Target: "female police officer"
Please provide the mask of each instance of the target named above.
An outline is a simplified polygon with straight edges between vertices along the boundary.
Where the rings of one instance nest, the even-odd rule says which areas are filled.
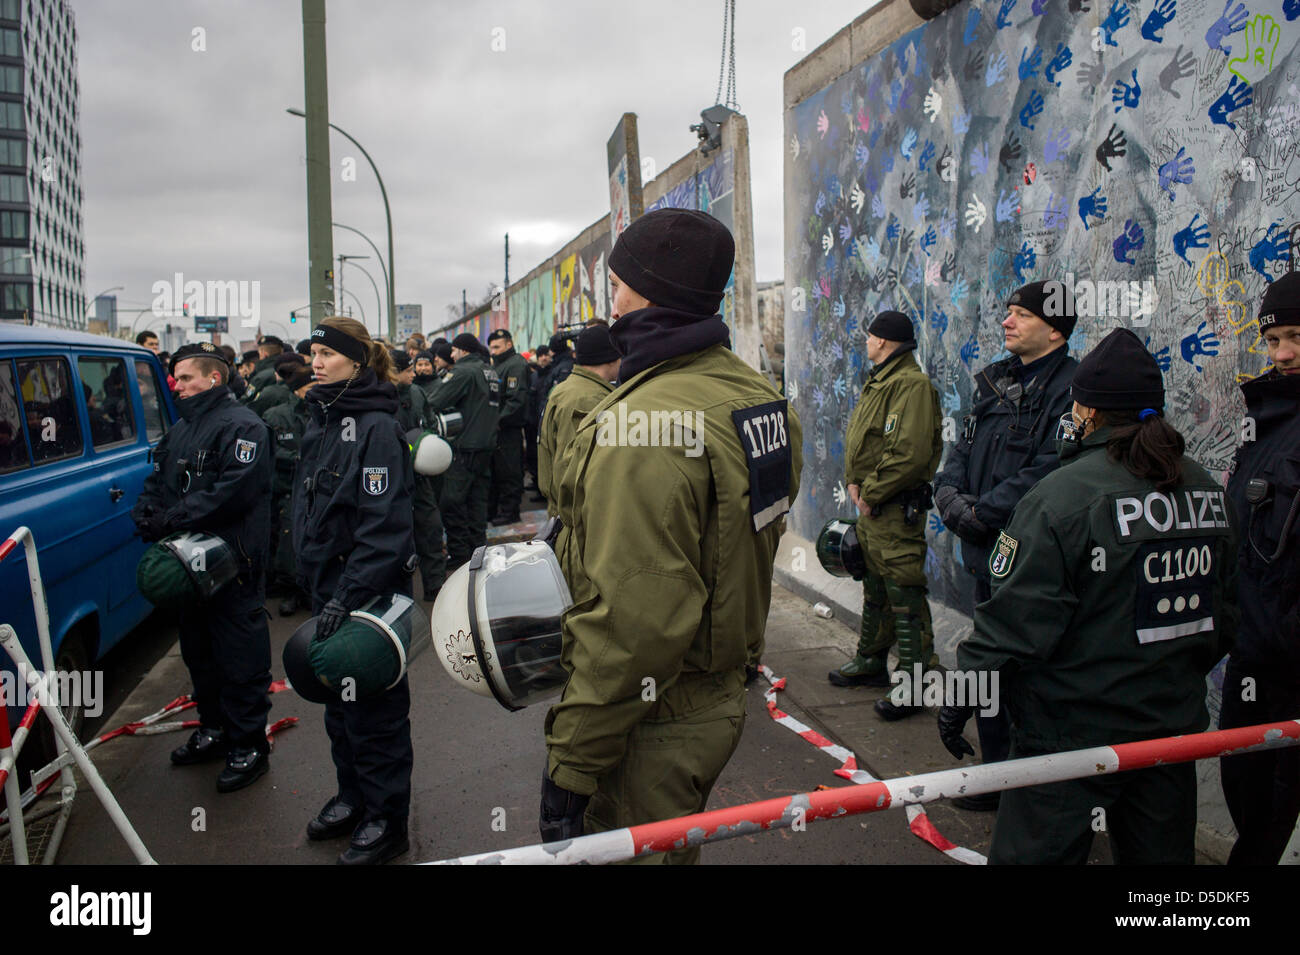
[[[411,492],[413,477],[409,452],[396,417],[398,402],[388,349],[371,341],[363,325],[349,318],[329,317],[312,332],[312,367],[318,382],[306,398],[310,414],[295,480],[293,518],[299,575],[319,617],[315,639],[328,639],[350,615],[377,595],[397,593],[409,595],[414,553]],[[352,832],[351,846],[338,858],[341,864],[377,864],[406,852],[412,761],[408,684],[405,676],[393,689],[368,700],[326,703],[325,722],[337,771],[338,791],[308,826],[309,839],[328,839]]]
[[[1072,385],[1074,403],[1058,470],[1046,475],[1020,502],[989,557],[993,596],[976,608],[973,635],[957,649],[962,669],[997,671],[1003,701],[1012,713],[1012,758],[1202,731],[1207,725],[1205,676],[1224,653],[1235,622],[1231,573],[1234,551],[1224,491],[1198,464],[1183,456],[1184,438],[1161,417],[1165,391],[1157,362],[1132,332],[1117,328],[1078,365]],[[1110,833],[1114,860],[1121,864],[1192,864],[1194,857],[1196,782],[1194,765],[1187,763],[1006,791],[1001,801],[989,859],[994,863],[1084,863],[1099,819]],[[955,757],[974,752],[960,734],[972,707],[948,705],[940,711],[940,736]]]

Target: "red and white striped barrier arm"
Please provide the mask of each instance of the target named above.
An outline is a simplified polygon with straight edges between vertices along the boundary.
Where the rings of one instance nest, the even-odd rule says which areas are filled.
[[[604,864],[794,825],[924,803],[955,796],[980,794],[1149,767],[1300,745],[1300,719],[1289,721],[1101,747],[974,766],[783,797],[551,843],[526,846],[445,860],[438,864]]]

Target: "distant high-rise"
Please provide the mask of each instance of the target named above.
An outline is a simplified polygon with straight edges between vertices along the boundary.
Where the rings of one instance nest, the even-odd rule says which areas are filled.
[[[0,319],[83,329],[87,326],[85,294],[77,36],[72,10],[67,0],[0,0]]]

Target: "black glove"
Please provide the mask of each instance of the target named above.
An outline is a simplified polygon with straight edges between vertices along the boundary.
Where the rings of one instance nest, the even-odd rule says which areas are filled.
[[[961,760],[964,755],[975,756],[975,751],[962,735],[964,727],[976,710],[973,706],[945,706],[940,709],[938,719],[939,735],[944,745],[955,759]]]
[[[349,617],[349,611],[337,599],[330,599],[319,614],[316,631],[315,640],[321,640],[326,639],[334,634],[338,629]]]
[[[544,769],[542,781],[539,831],[543,842],[554,842],[575,838],[583,835],[583,818],[590,797],[568,791],[555,784]]]
[[[136,529],[135,534],[147,543],[153,543],[166,536],[165,524],[162,515],[156,512],[152,506],[145,506],[136,517]]]
[[[974,504],[977,499],[974,495],[959,495],[950,505],[949,513],[952,523],[945,522],[959,538],[969,543],[978,545],[986,543],[990,534],[990,529],[975,515]]]
[[[941,518],[942,519],[950,503],[958,494],[958,489],[951,485],[944,485],[934,490],[933,500],[934,506]]]

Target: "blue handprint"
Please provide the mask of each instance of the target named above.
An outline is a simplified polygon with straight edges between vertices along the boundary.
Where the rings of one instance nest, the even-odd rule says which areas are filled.
[[[1135,68],[1132,72],[1133,81],[1131,85],[1125,81],[1118,80],[1112,90],[1112,100],[1115,104],[1115,112],[1119,113],[1122,107],[1136,108],[1139,102],[1141,90],[1137,77]]]
[[[1159,187],[1168,194],[1171,201],[1175,199],[1174,184],[1188,184],[1192,182],[1195,171],[1192,158],[1184,156],[1185,147],[1180,147],[1176,156],[1159,167]]]
[[[871,214],[873,218],[883,218],[886,212],[884,200],[878,192],[873,197],[871,203]]]
[[[949,319],[945,312],[940,308],[936,307],[930,316],[929,323],[932,329],[941,336],[946,330],[949,323]]]
[[[1031,7],[1031,14],[1034,16],[1041,16],[1045,14],[1047,5],[1047,0],[1033,0]]]
[[[847,244],[852,236],[852,229],[847,221],[842,223],[839,229],[839,236],[842,244]]]
[[[1282,7],[1285,17],[1287,21],[1293,21],[1300,17],[1300,0],[1283,0]]]
[[[934,513],[930,513],[927,520],[928,529],[934,532],[936,537],[945,531],[946,527],[939,516]],[[937,578],[937,574],[933,575]],[[938,565],[935,569],[938,570]],[[938,562],[936,559],[936,566]]]
[[[1105,217],[1107,209],[1107,198],[1100,195],[1100,185],[1089,195],[1079,199],[1078,204],[1078,212],[1086,230],[1090,229],[1090,217],[1100,221]]]
[[[1007,58],[1005,52],[1000,52],[996,59],[990,60],[986,68],[985,79],[986,87],[991,87],[999,82],[1005,77],[1008,64]]]
[[[979,357],[980,349],[974,333],[972,333],[965,343],[961,347],[959,353],[962,361],[969,366],[971,362]]]
[[[1049,129],[1044,146],[1044,161],[1048,163],[1064,158],[1070,143],[1071,134],[1068,128],[1063,126],[1060,130]]]
[[[955,230],[956,218],[946,207],[942,210],[938,228],[940,236],[946,239],[952,239]]]
[[[1013,258],[1013,266],[1019,283],[1023,285],[1026,280],[1026,274],[1036,266],[1036,252],[1024,241],[1020,249]]]
[[[890,85],[890,91],[889,110],[892,115],[897,113],[902,93],[902,82],[898,79],[894,79]]]
[[[832,389],[837,398],[843,399],[846,394],[846,386],[844,376],[840,375],[835,380],[832,385]]]
[[[957,111],[953,113],[952,122],[953,133],[960,136],[968,131],[972,114],[970,111]],[[1300,4],[1300,0],[1296,1]]]
[[[1129,12],[1127,6],[1119,0],[1114,0],[1106,18],[1101,22],[1100,27],[1105,35],[1105,44],[1113,46],[1119,46],[1113,38],[1115,33],[1129,23]]]
[[[1248,261],[1252,268],[1264,277],[1270,283],[1274,280],[1265,267],[1268,262],[1290,259],[1289,244],[1289,233],[1281,231],[1281,222],[1275,222],[1270,225],[1264,238],[1254,245],[1249,252]]]
[[[892,242],[896,241],[901,233],[900,223],[895,216],[891,213],[888,222],[886,230],[886,236],[888,241]]]
[[[935,147],[932,141],[927,139],[918,157],[918,167],[920,171],[927,171],[928,165],[933,158],[936,152]]]
[[[1037,90],[1031,90],[1029,98],[1026,104],[1019,113],[1019,120],[1021,125],[1031,130],[1034,130],[1034,124],[1030,120],[1043,111],[1044,103],[1043,97],[1039,94]]]
[[[998,15],[996,19],[996,26],[999,31],[1011,25],[1010,20],[1010,15],[1016,4],[1017,0],[1002,0]]]
[[[963,34],[963,46],[969,46],[976,38],[976,30],[981,18],[982,12],[978,7],[972,6],[968,11]]]
[[[1056,230],[1065,230],[1067,223],[1066,201],[1064,196],[1057,197],[1053,192],[1049,197],[1047,206],[1044,212],[1044,228]]]
[[[1176,15],[1176,0],[1159,0],[1144,21],[1140,31],[1143,38],[1159,43],[1163,40],[1159,33]]]
[[[1212,330],[1207,330],[1207,322],[1201,321],[1195,333],[1190,334],[1182,339],[1180,345],[1182,358],[1194,367],[1198,373],[1204,371],[1202,366],[1194,357],[1201,354],[1210,357],[1217,356],[1220,343]]]
[[[969,291],[969,286],[967,281],[964,276],[958,275],[952,284],[952,288],[950,294],[950,302],[955,308],[960,308],[962,302],[968,297]]]
[[[981,141],[974,149],[971,154],[971,163],[976,172],[982,175],[987,172],[989,163],[989,156],[987,144]]]
[[[1223,41],[1233,33],[1243,30],[1249,18],[1249,13],[1243,3],[1238,3],[1236,7],[1230,10],[1233,0],[1227,0],[1223,13],[1211,26],[1205,36],[1206,43],[1211,50],[1216,49],[1222,51],[1226,57],[1231,54],[1231,45],[1224,45]]]
[[[1188,259],[1186,253],[1189,248],[1207,248],[1209,243],[1210,231],[1207,224],[1202,222],[1198,224],[1200,217],[1198,212],[1185,228],[1175,233],[1172,240],[1175,253],[1189,265],[1193,265]]]
[[[1058,43],[1056,53],[1045,69],[1044,76],[1050,82],[1059,87],[1062,83],[1054,77],[1070,66],[1072,62],[1072,54],[1069,48],[1063,43]]]
[[[855,159],[860,166],[866,164],[870,156],[870,151],[866,144],[860,142],[855,145]]]
[[[930,204],[926,194],[922,193],[918,198],[913,209],[913,213],[914,221],[919,222],[925,219],[929,212]]]
[[[932,224],[927,229],[920,241],[920,247],[927,257],[930,255],[930,250],[937,241],[937,235]]]
[[[828,200],[824,191],[819,193],[818,197],[815,203],[814,210],[814,216],[820,216]]]
[[[1120,263],[1136,264],[1134,256],[1145,244],[1144,231],[1133,219],[1126,220],[1124,231],[1113,241],[1113,252],[1115,260]]]
[[[837,318],[843,318],[846,313],[846,305],[842,295],[837,298],[837,300],[832,307],[832,314]],[[841,355],[833,355],[837,358]],[[835,345],[840,344],[836,341]]]
[[[1239,80],[1234,74],[1230,79],[1228,88],[1209,108],[1208,113],[1211,119],[1215,124],[1226,125],[1235,130],[1237,125],[1228,119],[1228,114],[1240,108],[1250,105],[1253,99],[1253,93],[1250,85]]]
[[[1008,195],[1007,190],[1000,190],[998,202],[996,208],[996,221],[1001,222],[1012,221],[1019,210],[1020,199],[1018,189],[1013,188]]]
[[[847,335],[851,337],[855,334],[858,326],[858,321],[856,315],[850,315],[847,320],[844,327]]]
[[[913,260],[909,265],[904,276],[906,285],[913,286],[921,283],[923,278],[923,269],[919,261]]]
[[[917,141],[917,133],[915,128],[909,127],[904,134],[900,149],[900,153],[903,158],[910,161]]]
[[[1025,47],[1022,52],[1018,69],[1018,76],[1022,82],[1037,74],[1042,58],[1042,50],[1035,45],[1031,57],[1029,48]]]
[[[875,236],[871,236],[866,243],[866,253],[868,258],[872,264],[878,264],[884,256],[878,241]]]
[[[895,157],[893,151],[887,151],[881,154],[881,166],[885,173],[892,172],[895,165]]]
[[[1146,348],[1153,356],[1162,372],[1167,372],[1172,365],[1169,345],[1156,351],[1152,350],[1150,336],[1147,336],[1144,341]]]

